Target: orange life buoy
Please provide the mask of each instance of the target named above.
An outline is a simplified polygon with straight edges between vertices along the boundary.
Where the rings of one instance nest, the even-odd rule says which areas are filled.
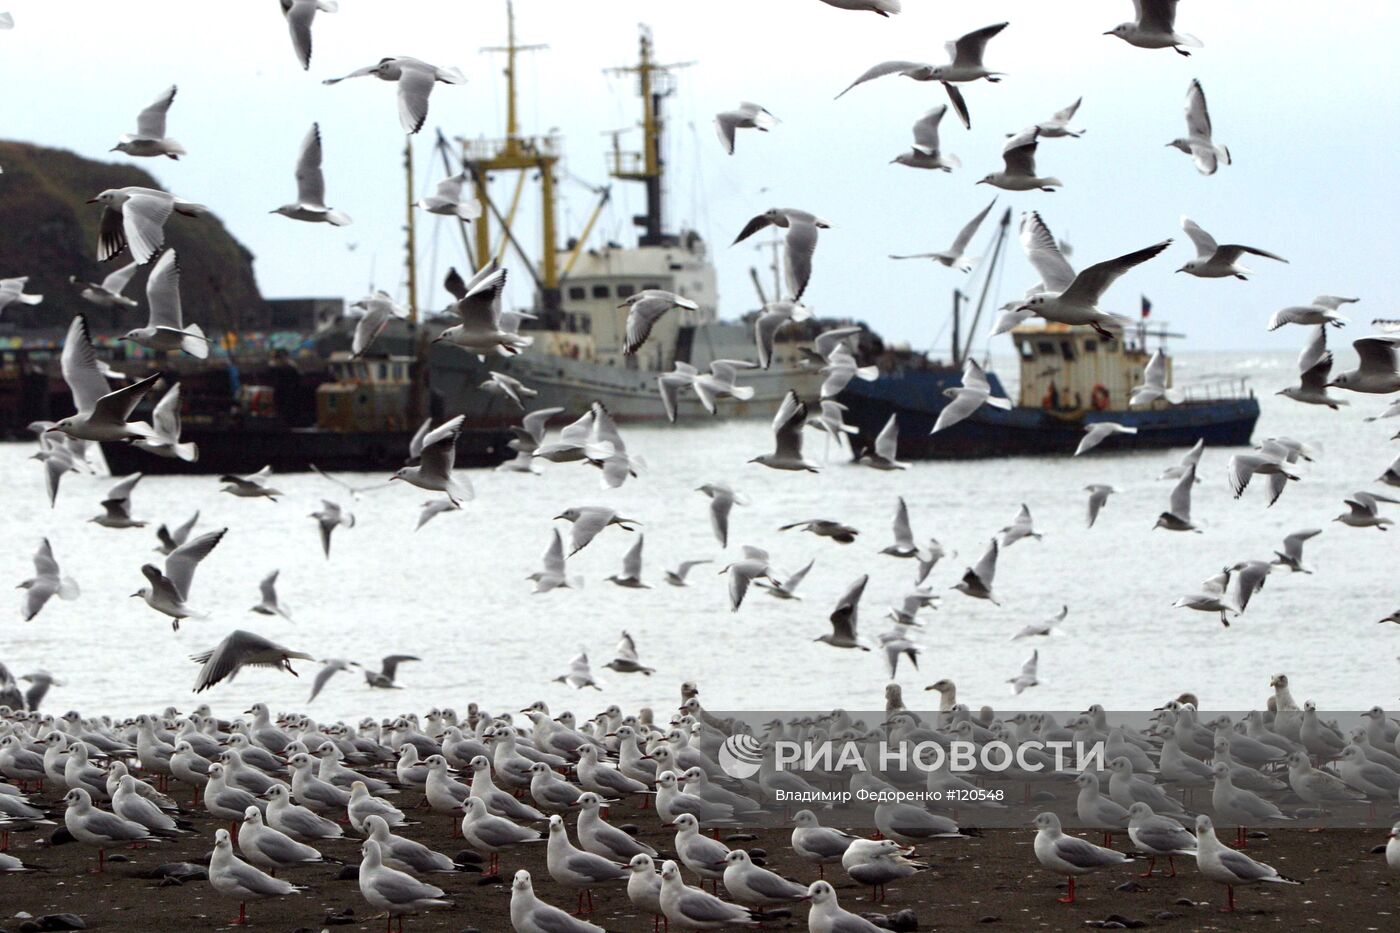
[[[1101,411],[1107,409],[1110,401],[1110,396],[1106,387],[1101,384],[1096,384],[1093,388],[1091,394],[1091,403],[1094,409]]]

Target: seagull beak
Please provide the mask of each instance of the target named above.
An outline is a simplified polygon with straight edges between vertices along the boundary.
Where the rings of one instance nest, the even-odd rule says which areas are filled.
[[[1114,32],[1110,30],[1111,31],[1106,31],[1101,34],[1106,35],[1114,35]]]
[[[99,203],[99,198],[92,198],[88,199],[84,202],[90,204],[95,203]]]
[[[140,591],[130,594],[129,598],[132,598],[137,597],[141,595]]]

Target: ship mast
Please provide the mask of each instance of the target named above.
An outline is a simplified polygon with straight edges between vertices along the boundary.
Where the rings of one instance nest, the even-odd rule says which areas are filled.
[[[416,234],[414,188],[414,177],[412,155],[412,136],[405,136],[404,163],[406,175],[406,269],[408,316],[408,322],[411,332],[418,323],[417,285],[416,274]]]
[[[643,182],[646,194],[646,213],[633,218],[634,224],[644,231],[638,238],[638,246],[667,246],[676,244],[676,236],[665,232],[663,179],[665,166],[662,146],[665,128],[663,101],[675,91],[673,71],[694,64],[690,62],[660,64],[654,60],[652,32],[644,23],[640,28],[638,64],[607,69],[610,74],[636,74],[638,93],[642,100],[642,152],[621,151],[616,135],[611,155],[610,175],[621,180]]]
[[[519,127],[517,101],[517,53],[548,48],[541,44],[523,45],[516,42],[514,24],[513,4],[507,0],[507,43],[503,46],[482,48],[488,52],[503,52],[506,56],[507,122],[505,139],[464,141],[463,162],[471,173],[482,214],[473,222],[475,229],[474,265],[479,269],[491,261],[495,252],[492,247],[490,217],[495,216],[501,225],[503,234],[519,251],[539,289],[541,302],[546,310],[558,309],[559,303],[559,275],[556,237],[555,170],[559,157],[552,138],[522,136]],[[538,271],[531,265],[510,230],[518,197],[519,186],[510,211],[503,216],[491,200],[488,189],[489,177],[492,172],[522,172],[519,182],[522,186],[526,174],[536,174],[539,180],[541,204],[541,253]]]

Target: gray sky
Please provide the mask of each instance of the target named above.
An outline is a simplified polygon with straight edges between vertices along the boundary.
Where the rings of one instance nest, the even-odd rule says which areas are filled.
[[[1154,315],[1191,334],[1187,349],[1294,348],[1302,331],[1263,332],[1271,311],[1325,293],[1361,296],[1347,339],[1363,335],[1371,317],[1397,315],[1393,253],[1400,236],[1393,155],[1400,147],[1400,70],[1393,53],[1400,3],[1357,0],[1333,7],[1291,2],[1184,0],[1177,25],[1206,43],[1192,58],[1134,48],[1102,33],[1132,14],[1129,0],[950,2],[904,0],[905,13],[890,19],[833,9],[816,0],[674,2],[517,0],[518,39],[551,46],[522,58],[521,114],[527,130],[563,133],[569,174],[604,183],[605,131],[634,124],[638,108],[629,83],[602,70],[635,59],[638,22],[651,24],[662,61],[691,61],[671,102],[671,219],[698,228],[715,247],[725,316],[736,316],[755,302],[747,269],[765,261],[748,243],[726,247],[749,217],[772,205],[808,209],[836,224],[822,235],[806,300],[822,314],[859,316],[893,339],[926,346],[942,326],[961,273],[917,262],[891,262],[887,253],[940,250],[995,191],[973,182],[998,166],[1003,137],[1081,97],[1085,138],[1042,142],[1038,168],[1066,183],[1058,193],[1001,193],[999,206],[1039,210],[1056,234],[1072,241],[1076,267],[1175,236],[1173,248],[1115,285],[1106,305],[1135,316],[1140,292],[1153,299]],[[402,295],[402,141],[390,85],[368,77],[328,88],[319,81],[398,53],[461,68],[471,80],[465,87],[436,86],[426,130],[415,141],[421,190],[442,176],[430,146],[434,126],[451,136],[496,137],[504,126],[502,60],[476,51],[504,39],[504,2],[484,0],[342,0],[339,14],[317,16],[312,71],[301,72],[275,0],[228,2],[63,3],[9,0],[17,28],[0,36],[8,85],[3,135],[104,158],[141,108],[172,82],[180,86],[168,129],[191,153],[183,161],[136,160],[176,194],[208,204],[257,257],[256,272],[265,296],[360,295],[370,280]],[[964,86],[975,128],[944,120],[943,147],[963,159],[961,171],[929,173],[887,163],[910,143],[909,127],[923,111],[946,100],[940,87],[889,76],[830,99],[867,67],[886,58],[944,62],[943,41],[1004,18],[1011,25],[990,43],[986,62],[1008,74],[1001,84]],[[301,137],[316,119],[322,126],[329,202],[356,219],[348,229],[296,223],[266,212],[294,197],[292,167]],[[1205,280],[1172,274],[1192,253],[1177,223],[1186,213],[1221,240],[1263,247],[1289,258],[1289,266],[1257,258],[1253,282]],[[1218,140],[1229,146],[1236,163],[1207,178],[1165,142],[1182,133],[1184,93],[1193,76],[1204,82]],[[463,259],[456,232],[420,214],[420,303],[439,306],[447,298],[432,280]],[[741,132],[735,157],[722,154],[710,117],[742,100],[759,101],[784,121],[772,134]],[[643,203],[635,185],[619,184],[594,236],[631,240],[630,217]],[[560,238],[581,229],[593,196],[566,181]],[[1014,249],[999,293],[1005,301],[1034,281],[1019,249]],[[4,274],[22,274],[23,257],[4,257]],[[514,302],[528,302],[524,274],[515,276]],[[986,247],[991,216],[974,250]]]

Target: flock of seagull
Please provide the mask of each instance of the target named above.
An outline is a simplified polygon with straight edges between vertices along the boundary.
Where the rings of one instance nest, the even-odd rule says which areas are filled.
[[[1300,883],[1246,853],[1252,828],[1315,824],[1330,816],[1363,825],[1400,796],[1400,725],[1378,706],[1345,724],[1322,719],[1311,700],[1299,705],[1281,673],[1263,710],[1206,720],[1189,693],[1160,706],[1145,727],[1112,718],[1097,704],[1061,724],[1050,713],[1002,715],[956,702],[956,685],[941,680],[939,711],[920,715],[905,708],[899,687],[890,685],[884,715],[868,722],[843,710],[753,725],[707,711],[693,682],[681,686],[682,705],[664,718],[648,707],[629,715],[613,704],[582,722],[539,701],[516,713],[492,713],[472,702],[462,717],[450,708],[355,724],[318,722],[302,712],[273,715],[262,702],[227,722],[203,705],[184,713],[173,708],[125,721],[0,710],[0,777],[0,841],[62,822],[51,843],[74,842],[96,849],[99,874],[112,847],[157,845],[193,833],[213,837],[206,875],[214,890],[240,904],[237,924],[248,923],[248,902],[303,894],[310,867],[345,863],[335,853],[357,844],[361,857],[354,877],[363,901],[392,920],[471,899],[471,889],[445,890],[463,870],[502,880],[502,863],[541,843],[552,893],[575,892],[574,914],[536,895],[530,870],[515,871],[509,914],[515,933],[590,933],[595,890],[686,931],[753,926],[808,902],[811,933],[870,933],[883,927],[842,907],[827,868],[870,890],[869,906],[883,902],[887,888],[928,869],[940,850],[979,832],[959,825],[958,814],[997,823],[1031,808],[1031,791],[1055,806],[1034,816],[1034,856],[1043,868],[1068,880],[1063,902],[1074,903],[1079,877],[1146,859],[1149,878],[1162,858],[1175,878],[1177,858],[1194,858],[1203,878],[1226,887],[1225,910],[1233,910],[1237,886]],[[790,830],[790,850],[808,878],[798,881],[765,867],[773,851],[731,848],[719,835],[750,825]],[[950,747],[959,742],[978,749],[1003,747],[1006,765],[915,765],[914,754],[876,767],[886,748]],[[846,768],[845,755],[781,766],[776,751],[780,744],[851,746],[870,767]],[[1104,751],[1077,770],[1046,752],[1051,741]],[[469,848],[453,858],[427,843],[448,826]],[[630,800],[643,827],[609,823],[607,810]],[[0,854],[0,874],[41,868],[21,857]],[[1064,832],[1062,818],[1103,835],[1103,846]],[[1395,824],[1385,855],[1400,871],[1400,824]],[[875,838],[857,837],[831,823],[872,823]],[[735,748],[755,754],[751,768],[733,768]],[[1216,824],[1237,828],[1232,848],[1216,836]],[[781,800],[814,802],[794,813]],[[409,794],[427,814],[409,816]],[[172,781],[193,795],[180,805]],[[1127,849],[1112,849],[1113,835],[1126,836]]]
[[[766,725],[757,776],[738,779],[720,765],[720,748],[745,727],[707,712],[689,684],[679,711],[656,722],[650,709],[627,715],[614,705],[584,723],[537,703],[517,716],[445,710],[352,726],[254,706],[243,719],[221,722],[207,706],[126,720],[45,715],[21,695],[0,716],[0,831],[29,830],[52,823],[58,800],[26,796],[61,790],[62,822],[71,839],[104,852],[117,845],[155,843],[195,828],[164,786],[172,778],[196,791],[195,808],[230,826],[213,831],[209,882],[240,905],[305,890],[274,872],[333,861],[320,850],[351,841],[359,844],[358,888],[364,900],[391,920],[470,896],[435,885],[462,866],[400,831],[416,824],[390,798],[412,789],[496,872],[502,855],[542,842],[551,883],[577,893],[577,913],[591,911],[593,889],[622,889],[635,907],[688,931],[757,924],[769,909],[809,902],[812,933],[867,933],[879,927],[840,906],[835,888],[822,877],[799,884],[704,832],[775,817],[774,792],[819,793],[846,777],[778,769],[771,751],[780,739],[1025,742],[1061,736],[1107,743],[1106,771],[1014,773],[1014,780],[1075,783],[1077,825],[1127,836],[1136,852],[1151,859],[1193,856],[1203,877],[1225,886],[1230,910],[1237,885],[1298,883],[1243,852],[1246,826],[1287,825],[1326,811],[1396,803],[1400,785],[1399,729],[1379,706],[1345,728],[1322,720],[1311,703],[1297,704],[1279,674],[1266,712],[1200,721],[1194,696],[1168,703],[1148,730],[1110,723],[1100,707],[1062,725],[1044,714],[1001,718],[957,704],[951,680],[937,682],[942,711],[926,719],[906,710],[893,683],[886,722],[864,724],[837,710],[815,721]],[[35,427],[51,506],[66,474],[87,471],[91,444],[126,442],[159,457],[197,458],[198,450],[180,439],[179,385],[169,387],[147,422],[131,420],[160,375],[127,383],[97,356],[84,316],[74,317],[60,359],[76,413]],[[1005,775],[934,772],[862,777],[880,839],[863,839],[821,824],[813,808],[790,816],[792,850],[819,874],[839,864],[853,884],[882,889],[929,867],[911,848],[965,835],[949,815],[897,799],[905,790],[1004,787]],[[148,350],[208,357],[209,339],[181,310],[178,256],[165,246],[164,224],[175,214],[198,218],[209,208],[152,188],[103,190],[97,259],[131,259],[100,282],[73,282],[97,306],[135,305],[122,293],[138,266],[150,265],[147,324],[123,336]],[[681,364],[658,380],[661,403],[673,421],[680,392],[693,392],[712,414],[722,398],[746,399],[743,370],[768,365],[778,330],[811,314],[802,304],[824,219],[804,210],[776,207],[750,219],[735,243],[771,225],[784,231],[787,298],[768,305],[754,327],[759,362],[717,361],[705,375]],[[1098,303],[1122,274],[1168,250],[1171,239],[1075,271],[1037,211],[1021,222],[1021,243],[1042,281],[1002,310],[998,334],[1033,316],[1110,335],[1125,322]],[[598,468],[603,488],[616,489],[646,470],[601,403],[550,438],[547,423],[560,409],[525,411],[531,388],[498,373],[482,389],[513,400],[523,415],[505,471],[535,473],[541,461]],[[1354,298],[1324,295],[1274,314],[1268,325],[1312,328],[1287,399],[1338,409],[1330,388],[1383,397],[1400,391],[1400,335],[1388,331],[1356,339],[1359,367],[1334,375],[1325,337]],[[773,448],[750,461],[778,471],[819,472],[802,450],[808,427],[840,446],[853,431],[835,398],[852,379],[879,375],[859,360],[859,327],[825,331],[808,352],[825,374],[818,415],[790,391],[773,419]],[[200,514],[157,533],[163,561],[143,564],[137,596],[174,626],[207,614],[191,605],[195,572],[231,529],[195,533]],[[448,275],[459,321],[436,338],[482,357],[521,353],[520,315],[500,309],[507,270],[491,264],[468,280]],[[888,556],[914,562],[914,586],[892,607],[877,646],[893,679],[902,660],[918,665],[917,614],[938,600],[925,581],[946,552],[935,538],[919,545],[903,498],[896,500]],[[453,471],[460,416],[421,428],[392,478],[432,493],[417,527],[473,497],[470,481]],[[1242,614],[1275,568],[1304,573],[1303,547],[1320,529],[1290,533],[1272,560],[1238,560],[1175,604],[1228,619]],[[940,82],[965,128],[972,118],[958,85],[1003,77],[982,63],[989,43],[1009,24],[997,23],[949,42],[949,64],[891,61],[872,66],[837,96],[884,75]],[[579,586],[566,561],[612,527],[634,533],[642,523],[606,505],[563,510],[546,549],[534,593]],[[1271,505],[1320,453],[1310,443],[1278,436],[1229,459],[1227,475],[1237,498],[1260,476]],[[197,657],[196,693],[254,666],[286,670],[315,656],[238,629]],[[1132,861],[1128,854],[1065,833],[1055,811],[1035,816],[1035,857],[1047,870],[1067,877],[1070,902],[1079,876]],[[1079,101],[1007,140],[1003,167],[979,181],[1013,193],[1060,187],[1035,169],[1040,139],[1074,138]],[[464,84],[461,71],[397,56],[324,83],[366,75],[395,83],[401,129],[420,131],[436,84]],[[319,126],[313,122],[296,159],[297,200],[274,211],[294,220],[344,225],[351,217],[326,205]],[[751,585],[778,599],[793,599],[813,563],[790,575],[776,570],[767,551],[748,545],[726,568],[729,609],[739,612]],[[1136,18],[1108,32],[1134,46],[1187,54],[1202,43],[1175,29],[1176,0],[1135,0]],[[583,933],[602,929],[539,898],[528,870],[512,878],[510,920],[517,933]],[[1246,255],[1287,262],[1266,249],[1218,242],[1190,218],[1181,220],[1197,254],[1177,271],[1204,278],[1247,277]],[[1232,163],[1228,148],[1215,141],[1203,89],[1193,80],[1186,96],[1186,136],[1170,141],[1207,176]],[[165,132],[175,85],[149,105],[113,149],[131,156],[180,158],[189,153]],[[951,589],[991,603],[1000,552],[1039,533],[1025,505]],[[32,621],[50,599],[80,597],[46,538],[34,556],[35,576],[21,584],[21,617]],[[1176,482],[1155,528],[1199,534],[1191,509],[1203,442],[1162,475]],[[986,405],[1010,407],[971,360],[933,430],[944,430]],[[662,315],[694,302],[654,288],[627,299],[626,352],[636,353]],[[818,643],[870,652],[856,623],[868,576],[858,577],[836,603]],[[675,838],[657,847],[605,820],[607,803],[634,796],[648,802]],[[912,149],[893,160],[913,168],[952,171],[961,165],[939,142],[940,106],[914,123]],[[299,64],[309,70],[314,16],[338,11],[334,0],[280,0]],[[747,101],[715,117],[720,143],[733,155],[738,130],[776,131],[777,117]],[[1355,529],[1387,529],[1390,495],[1357,490],[1335,521]],[[131,507],[139,472],[115,484],[92,521],[111,529],[142,528]],[[364,298],[353,350],[363,354],[400,309],[383,292]],[[469,221],[476,215],[460,174],[443,180],[421,209]],[[1159,350],[1133,392],[1132,405],[1180,401]],[[728,548],[730,511],[746,498],[724,483],[702,485],[716,541]],[[974,263],[965,251],[995,200],[959,231],[949,250],[915,255],[964,272]],[[281,497],[266,471],[222,478],[222,492],[244,499]],[[843,546],[856,541],[859,529],[825,516],[783,526]],[[355,526],[351,512],[327,498],[312,517],[328,558],[334,532]],[[872,469],[902,470],[894,417],[862,461]],[[644,588],[642,534],[637,534],[612,584]],[[608,670],[650,676],[632,636],[624,631]],[[259,582],[256,613],[291,618],[271,572]],[[602,689],[582,651],[557,680],[577,689]],[[393,688],[405,655],[391,655],[364,676],[370,687]],[[1075,457],[1134,427],[1101,421],[1089,427]],[[898,14],[900,0],[822,0],[843,10]],[[0,281],[0,305],[38,302],[21,277]],[[336,657],[322,661],[308,704],[336,674],[361,664]],[[1037,685],[1038,649],[1009,682],[1015,695]],[[1100,483],[1086,487],[1090,527],[1116,490]],[[1069,608],[1019,630],[1013,640],[1051,635]],[[1210,787],[1208,814],[1171,794]],[[698,559],[665,571],[666,583],[683,588]],[[1238,827],[1235,849],[1216,838],[1215,823]],[[0,871],[28,871],[27,862],[0,854]],[[1379,479],[1400,488],[1400,457]],[[1386,856],[1400,869],[1400,824]],[[41,699],[53,676],[29,674]],[[367,490],[328,476],[354,498]],[[1376,417],[1400,416],[1400,399]],[[577,813],[574,844],[564,816]]]

